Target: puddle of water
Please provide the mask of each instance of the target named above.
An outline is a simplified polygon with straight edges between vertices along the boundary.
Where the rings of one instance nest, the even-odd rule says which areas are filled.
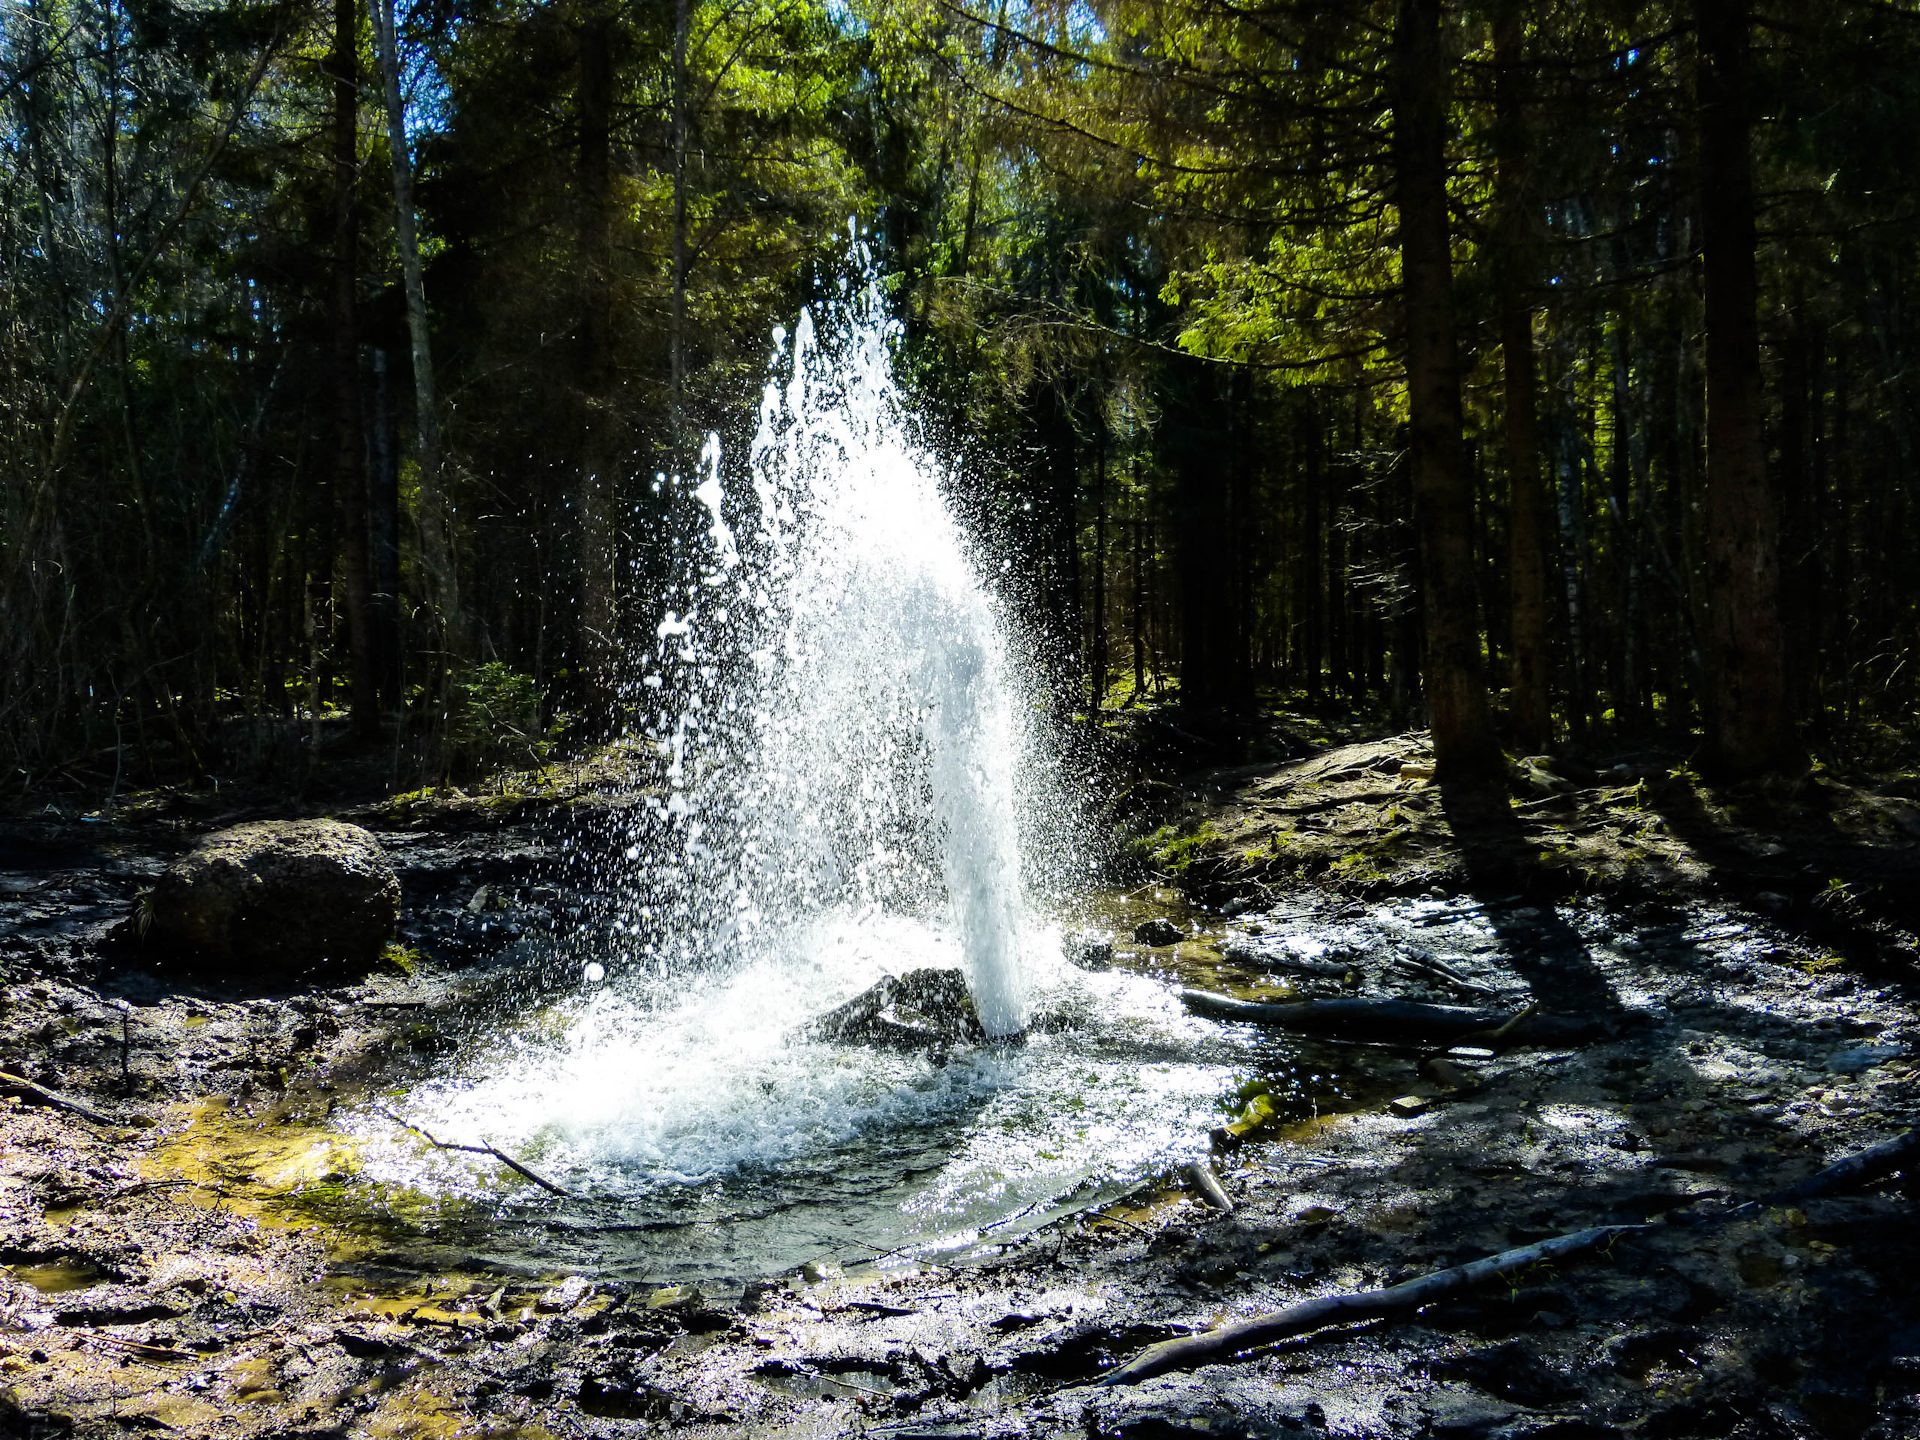
[[[49,1263],[12,1265],[7,1267],[11,1274],[42,1294],[58,1294],[90,1288],[110,1278],[97,1267],[82,1261],[54,1261]]]
[[[1215,928],[1162,952],[1131,945],[1133,923],[1178,909],[1170,895],[1101,900],[1074,919],[1113,933],[1123,944],[1113,970],[1086,975],[1061,963],[1057,927],[1030,935],[1037,1012],[1052,1019],[1018,1048],[958,1047],[944,1057],[796,1040],[793,1028],[881,977],[951,960],[943,937],[911,922],[868,922],[810,936],[806,958],[616,992],[604,988],[502,1019],[497,1001],[474,1006],[473,1029],[428,1079],[388,1093],[341,1094],[331,1116],[293,1101],[256,1114],[205,1104],[154,1153],[153,1168],[270,1224],[323,1227],[347,1291],[413,1294],[422,1270],[529,1277],[576,1271],[611,1278],[724,1285],[824,1258],[894,1266],[914,1255],[965,1256],[1132,1191],[1208,1150],[1208,1131],[1240,1108],[1251,1085],[1272,1097],[1276,1127],[1355,1104],[1323,1054],[1296,1038],[1189,1016],[1168,981],[1269,999],[1289,988],[1218,956]],[[491,1158],[436,1150],[389,1119],[385,1110],[452,1142],[493,1144],[590,1201],[545,1195]]]

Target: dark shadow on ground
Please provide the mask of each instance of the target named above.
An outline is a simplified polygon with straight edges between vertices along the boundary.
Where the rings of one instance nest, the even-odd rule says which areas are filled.
[[[1711,872],[1716,886],[1728,899],[1759,904],[1787,931],[1818,945],[1843,945],[1871,938],[1887,925],[1920,929],[1920,845],[1869,842],[1843,829],[1835,820],[1833,793],[1813,780],[1791,784],[1749,785],[1722,792],[1727,818],[1713,814],[1693,785],[1675,782],[1648,787],[1650,804]]]
[[[1442,784],[1442,808],[1462,853],[1467,879],[1466,892],[1480,903],[1503,945],[1504,953],[1542,1010],[1559,1014],[1615,1013],[1620,1009],[1618,996],[1594,960],[1585,941],[1560,914],[1542,885],[1531,842],[1505,796]],[[1534,897],[1534,904],[1512,902]]]

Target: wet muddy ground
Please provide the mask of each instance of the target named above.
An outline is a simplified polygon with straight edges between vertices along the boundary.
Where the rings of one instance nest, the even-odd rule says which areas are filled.
[[[1148,885],[1084,918],[1112,936],[1115,964],[1243,998],[1400,997],[1602,1019],[1603,1039],[1568,1048],[1477,1046],[1433,1067],[1429,1047],[1298,1040],[1299,1067],[1338,1078],[1311,1119],[1247,1086],[1226,1114],[1213,1166],[1235,1208],[1222,1213],[1174,1169],[1124,1198],[949,1265],[852,1252],[712,1292],[545,1272],[484,1257],[484,1215],[424,1207],[372,1228],[340,1206],[342,1174],[314,1135],[331,1101],[368,1074],[431,1068],[446,1046],[445,1020],[526,941],[574,925],[592,896],[568,888],[548,827],[408,812],[382,829],[406,888],[402,937],[424,960],[336,987],[280,995],[157,968],[115,930],[193,825],[14,825],[0,861],[0,1069],[19,1079],[0,1103],[0,1435],[620,1436],[669,1429],[692,1434],[1502,1436],[1906,1436],[1920,1434],[1920,1255],[1912,1193],[1900,1183],[1726,1220],[1727,1210],[1920,1122],[1916,1023],[1899,917],[1810,903],[1835,880],[1895,896],[1913,855],[1901,832],[1846,840],[1878,868],[1852,883],[1805,839],[1648,833],[1661,864],[1608,870],[1605,884],[1513,883],[1514,871],[1477,871],[1451,847],[1413,746],[1307,762],[1322,769],[1215,777],[1199,790],[1169,876],[1188,886]],[[1371,1288],[1592,1224],[1665,1220],[1600,1252],[1392,1321],[1337,1328],[1133,1388],[1097,1382],[1142,1346],[1314,1295]],[[1625,783],[1553,808],[1575,847],[1605,837]],[[1181,932],[1165,946],[1134,941],[1131,926],[1156,918]],[[1306,817],[1345,840],[1273,843]],[[1369,834],[1398,837],[1343,873],[1332,868]],[[1773,869],[1727,881],[1731,852]],[[1270,857],[1324,842],[1323,863]]]

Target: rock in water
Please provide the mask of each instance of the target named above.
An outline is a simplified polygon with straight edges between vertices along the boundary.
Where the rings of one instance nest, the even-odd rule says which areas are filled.
[[[808,1039],[875,1045],[908,1050],[936,1048],[951,1041],[977,1041],[984,1039],[963,974],[955,969],[925,968],[886,978],[844,1004],[808,1022],[799,1032]]]
[[[401,887],[376,838],[363,828],[331,820],[250,822],[209,836],[162,875],[151,894],[146,931],[149,940],[226,966],[239,967],[250,978],[270,983],[323,970],[347,972],[373,965],[396,931]]]
[[[1169,919],[1162,917],[1146,921],[1137,926],[1134,932],[1135,940],[1139,943],[1158,948],[1175,944],[1186,937],[1185,933]]]
[[[1103,971],[1111,968],[1113,957],[1113,944],[1106,936],[1090,931],[1073,931],[1065,934],[1062,941],[1063,956],[1070,965],[1085,971]]]

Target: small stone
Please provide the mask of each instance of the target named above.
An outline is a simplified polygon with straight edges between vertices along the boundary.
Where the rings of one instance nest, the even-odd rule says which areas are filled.
[[[573,1275],[544,1293],[535,1301],[535,1309],[543,1313],[562,1313],[575,1307],[584,1299],[591,1289],[590,1283],[584,1276]]]
[[[1414,1118],[1427,1112],[1431,1107],[1432,1101],[1425,1097],[1406,1095],[1391,1100],[1387,1108],[1393,1114],[1402,1118]]]
[[[1093,931],[1072,931],[1064,935],[1062,941],[1063,956],[1070,965],[1085,971],[1104,971],[1111,967],[1114,953],[1112,942],[1106,937]]]
[[[743,1290],[740,1305],[743,1312],[751,1314],[762,1312],[767,1309],[769,1299],[785,1292],[787,1287],[783,1280],[755,1280],[747,1283]]]
[[[657,1311],[679,1309],[698,1309],[705,1305],[705,1297],[696,1287],[684,1286],[671,1286],[652,1291],[647,1302],[647,1309]]]
[[[1134,935],[1136,942],[1153,947],[1163,947],[1172,945],[1184,938],[1184,932],[1169,919],[1159,917],[1142,923],[1135,928]]]

